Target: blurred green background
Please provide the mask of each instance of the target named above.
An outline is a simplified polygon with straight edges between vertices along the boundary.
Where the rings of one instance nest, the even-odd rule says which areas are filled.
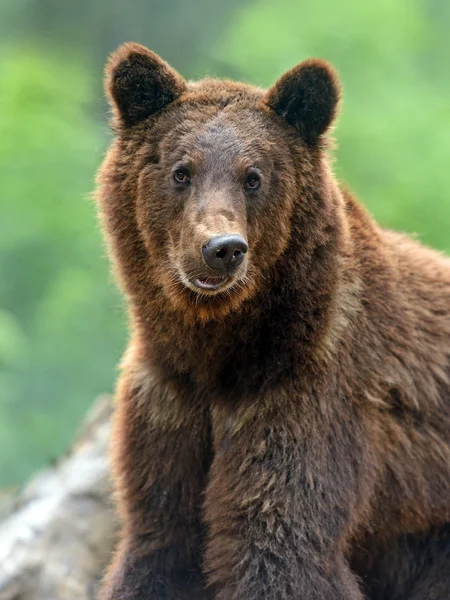
[[[345,180],[382,224],[413,233],[428,244],[450,253],[450,3],[446,0],[379,0],[367,3],[356,0],[276,0],[202,0],[128,1],[124,0],[2,0],[0,10],[0,485],[19,485],[32,471],[62,453],[67,447],[82,416],[97,394],[113,390],[116,364],[125,345],[127,335],[122,301],[112,282],[90,194],[94,188],[94,177],[110,138],[102,90],[102,67],[108,53],[123,41],[134,40],[152,47],[189,79],[208,74],[243,79],[266,87],[291,66],[310,56],[322,56],[338,66],[344,85],[343,113],[337,129],[336,174]]]

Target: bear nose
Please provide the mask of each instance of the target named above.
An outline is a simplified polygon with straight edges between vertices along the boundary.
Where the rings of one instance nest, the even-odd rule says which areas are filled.
[[[222,236],[217,236],[209,240],[207,244],[202,247],[202,252],[205,262],[212,268],[220,271],[224,273],[230,272],[236,268],[241,264],[248,249],[247,243],[240,235],[226,235]]]

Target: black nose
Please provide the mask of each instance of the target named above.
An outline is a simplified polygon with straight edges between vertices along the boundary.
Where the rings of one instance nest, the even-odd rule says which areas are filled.
[[[210,267],[225,273],[230,272],[242,263],[244,256],[248,249],[246,241],[240,235],[225,235],[212,238],[202,249],[203,256],[206,262]]]

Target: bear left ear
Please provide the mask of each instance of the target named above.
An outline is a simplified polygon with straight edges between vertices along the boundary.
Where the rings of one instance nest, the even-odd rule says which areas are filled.
[[[298,129],[307,144],[313,146],[317,145],[320,136],[328,130],[336,116],[340,97],[340,84],[336,73],[332,66],[320,59],[310,59],[301,63],[286,73],[269,89],[264,98],[265,103],[289,123]]]
[[[186,90],[186,81],[164,61],[159,56],[143,46],[135,43],[126,43],[118,48],[110,57],[105,70],[105,90],[114,113],[116,125],[123,128],[131,127],[164,108],[179,97]]]

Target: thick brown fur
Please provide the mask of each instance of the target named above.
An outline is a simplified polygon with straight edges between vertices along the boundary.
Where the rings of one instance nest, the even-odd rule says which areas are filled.
[[[351,194],[341,189],[330,171],[327,137],[341,96],[335,72],[321,60],[306,61],[283,76],[268,92],[246,85],[212,79],[188,84],[154,53],[132,43],[119,49],[107,66],[107,90],[113,109],[117,136],[99,173],[98,205],[117,276],[129,303],[132,335],[118,387],[113,442],[113,464],[123,525],[122,539],[103,586],[103,600],[214,598],[218,600],[449,600],[450,594],[450,260],[401,235],[379,228]],[[249,242],[245,260],[221,292],[209,293],[195,287],[195,277],[213,277],[200,250],[209,238],[224,233],[239,234]],[[244,188],[249,171],[258,173],[259,189]],[[181,171],[190,175],[180,185],[173,176]]]

